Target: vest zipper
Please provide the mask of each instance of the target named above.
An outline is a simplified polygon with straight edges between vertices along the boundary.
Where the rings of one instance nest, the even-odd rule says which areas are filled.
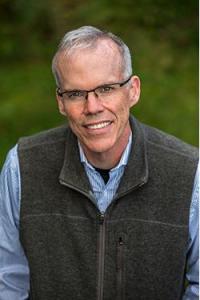
[[[100,230],[99,237],[99,248],[98,267],[98,281],[97,300],[103,300],[103,296],[104,280],[104,273],[105,255],[105,216],[102,212],[99,217]]]
[[[124,292],[123,285],[123,276],[124,264],[123,257],[124,247],[124,243],[121,237],[120,237],[117,244],[117,300],[122,300],[123,298],[123,290]]]

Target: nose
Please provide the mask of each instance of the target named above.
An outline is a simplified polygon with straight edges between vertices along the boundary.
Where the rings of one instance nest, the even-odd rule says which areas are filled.
[[[84,113],[87,114],[96,114],[102,112],[104,109],[102,102],[95,93],[95,92],[91,91],[93,92],[89,92],[85,101],[84,106]]]

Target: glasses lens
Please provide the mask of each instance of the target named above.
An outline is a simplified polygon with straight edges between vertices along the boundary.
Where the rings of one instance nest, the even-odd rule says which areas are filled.
[[[64,96],[66,100],[73,101],[77,101],[84,100],[86,95],[86,92],[84,91],[77,91],[79,90],[75,91],[66,92],[62,95]]]
[[[116,85],[106,85],[104,86],[98,87],[95,91],[95,92],[98,96],[103,98],[111,96],[117,89],[117,86],[119,89],[119,84],[118,86]]]

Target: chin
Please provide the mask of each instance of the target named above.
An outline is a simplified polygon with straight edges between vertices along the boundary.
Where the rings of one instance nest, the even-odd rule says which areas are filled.
[[[101,153],[106,152],[112,149],[114,145],[114,143],[108,142],[110,143],[102,142],[100,143],[96,142],[98,143],[93,143],[86,146],[88,150],[92,152]]]

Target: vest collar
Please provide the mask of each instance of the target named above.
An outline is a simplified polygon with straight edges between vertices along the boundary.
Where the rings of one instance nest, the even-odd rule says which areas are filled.
[[[130,116],[130,123],[133,135],[132,146],[127,165],[123,176],[116,196],[117,198],[122,196],[130,191],[139,187],[146,183],[148,179],[148,169],[147,154],[145,140],[143,131],[139,122],[134,118]],[[77,140],[76,136],[72,133],[71,129],[68,128],[67,132],[65,150],[65,154],[63,166],[59,177],[60,183],[64,185],[74,189],[80,192],[90,198],[93,198],[92,195],[91,187],[83,166],[80,161],[80,157]]]
[[[80,156],[79,152],[77,139],[75,135],[73,133],[70,128],[67,128],[67,133],[65,145],[65,150],[64,161],[63,166],[60,173],[59,180],[61,184],[72,188],[88,196],[91,195],[91,190],[88,178],[87,177],[83,166],[80,160]]]
[[[132,142],[132,146],[128,161],[128,163],[125,168],[124,174],[120,183],[116,197],[118,198],[124,195],[130,191],[134,189],[138,188],[143,185],[148,181],[148,167],[147,152],[145,139],[143,130],[140,123],[133,117],[131,115],[130,119],[130,123],[132,132],[133,139]]]

